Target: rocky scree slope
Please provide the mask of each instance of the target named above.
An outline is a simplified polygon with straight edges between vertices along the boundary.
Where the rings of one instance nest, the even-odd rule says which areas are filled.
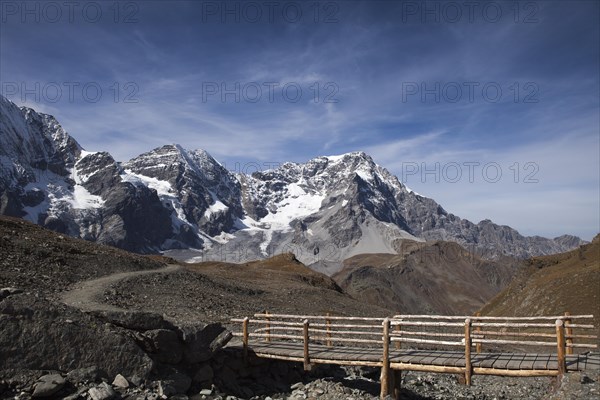
[[[304,164],[286,163],[277,168],[248,175],[233,175],[203,150],[188,151],[177,145],[167,145],[141,155],[123,164],[116,161],[106,152],[87,152],[59,125],[55,118],[15,104],[0,95],[0,214],[20,217],[62,233],[138,252],[153,252],[178,249],[173,255],[179,258],[241,262],[291,251],[304,263],[330,275],[338,271],[344,259],[360,253],[395,253],[400,239],[454,241],[485,258],[492,259],[505,255],[524,257],[561,252],[583,243],[579,238],[568,236],[551,239],[523,236],[510,227],[497,225],[487,220],[475,224],[447,212],[433,200],[414,193],[362,152],[313,159]],[[193,253],[182,249],[197,249]]]

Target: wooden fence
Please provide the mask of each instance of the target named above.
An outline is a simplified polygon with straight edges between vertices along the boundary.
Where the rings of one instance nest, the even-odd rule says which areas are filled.
[[[571,315],[532,317],[445,316],[421,315],[396,315],[390,318],[380,318],[273,314],[261,313],[249,318],[233,319],[232,322],[241,323],[242,330],[233,334],[242,338],[243,355],[246,360],[252,341],[260,341],[263,348],[271,343],[289,343],[302,344],[302,359],[306,370],[314,363],[329,363],[334,364],[381,367],[381,397],[399,389],[400,371],[409,370],[462,374],[467,385],[471,385],[471,376],[477,374],[489,374],[517,376],[563,375],[567,370],[567,357],[575,352],[598,348],[598,336],[593,325],[584,322],[594,317],[590,315]],[[500,352],[509,354],[534,348],[542,353],[556,354],[556,368],[548,369],[548,364],[541,370],[533,363],[527,368],[489,368],[477,363],[478,355],[490,352]],[[414,348],[427,349],[452,349],[461,355],[464,365],[431,365],[427,363],[403,362],[401,355]],[[265,350],[260,356],[294,361],[298,361],[297,355],[281,353],[269,355]],[[320,351],[318,359],[311,357],[311,349],[332,349],[327,353]],[[358,353],[347,352],[348,348],[363,349]],[[367,348],[371,353],[364,353]],[[366,356],[372,353],[375,357]]]

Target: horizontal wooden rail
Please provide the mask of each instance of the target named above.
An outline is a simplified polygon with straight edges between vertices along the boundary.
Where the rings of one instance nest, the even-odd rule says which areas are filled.
[[[314,315],[310,316],[306,315],[300,315],[278,314],[272,314],[254,314],[255,317],[265,317],[285,319],[302,319],[300,320],[308,319],[309,321],[312,319],[327,319],[334,320],[367,321],[383,321],[385,318],[369,317],[355,317],[333,316],[318,316]]]
[[[592,344],[576,344],[568,343],[567,342],[566,347],[575,348],[580,348],[597,349],[598,347],[598,345]]]
[[[438,340],[419,339],[411,338],[396,338],[392,337],[391,340],[393,342],[401,342],[414,343],[431,344],[435,344],[445,346],[457,346],[464,347],[465,343],[461,342],[444,341]]]
[[[375,332],[355,331],[343,331],[323,329],[313,329],[311,324],[310,332],[323,333],[334,333],[340,335],[349,335],[368,336],[373,336]]]
[[[317,337],[311,337],[311,339],[320,341],[324,341],[329,340],[335,342],[341,342],[360,343],[364,343],[381,344],[383,340],[366,339],[362,339],[342,338],[338,338],[332,337],[332,338],[320,336],[315,336]]]
[[[404,320],[400,321],[391,321],[391,325],[394,326],[400,325],[401,326],[421,326],[442,327],[463,327],[465,323],[451,322],[436,322],[414,321],[409,321]]]
[[[311,327],[308,332],[315,333],[329,333],[331,334],[342,335],[373,336],[375,332],[351,331],[335,331],[324,329],[314,329]],[[271,326],[267,328],[259,328],[252,331],[252,335],[260,333],[278,331],[303,331],[303,327],[285,327]],[[452,334],[438,334],[418,333],[419,336],[450,336],[461,337],[464,335]],[[330,339],[335,340],[335,337],[331,336]],[[406,332],[409,334],[415,334],[412,332]]]
[[[249,323],[258,324],[262,324],[267,325],[272,324],[276,324],[284,326],[302,326],[302,322],[289,322],[275,321],[256,319],[249,319],[248,321]],[[235,322],[243,322],[243,320],[237,319],[233,319],[230,321]]]
[[[522,328],[551,328],[555,327],[555,324],[545,323],[502,323],[474,322],[472,325],[476,327],[499,327]]]
[[[310,325],[316,327],[321,327],[342,328],[359,328],[376,329],[381,330],[381,326],[377,325],[355,324],[336,324],[332,323],[330,324],[314,323]]]
[[[520,341],[508,340],[486,339],[475,339],[475,338],[471,341],[474,343],[478,343],[501,344],[509,344],[529,346],[556,346],[556,342],[531,341]]]
[[[478,335],[497,336],[504,336],[527,337],[537,337],[556,338],[556,333],[544,333],[512,332],[482,331],[477,332]]]
[[[587,324],[569,324],[568,327],[571,328],[591,329],[595,329],[597,328],[593,325]]]
[[[569,338],[580,338],[593,339],[597,339],[600,337],[597,335],[581,335],[577,334],[579,335],[567,335],[564,337]]]
[[[272,327],[260,328],[253,330],[253,332],[257,333],[275,331],[275,330],[284,331],[301,331],[304,329],[301,327],[286,327],[270,326]]]
[[[253,334],[250,336],[261,338],[266,338],[270,339],[273,338],[286,339],[290,339],[301,340],[303,337],[300,335],[296,335],[276,334]]]
[[[458,337],[463,338],[465,334],[459,333],[435,333],[431,332],[411,331],[395,331],[389,335],[392,337],[413,336],[436,337]]]
[[[391,319],[426,319],[449,320],[459,320],[463,321],[466,319],[471,319],[472,321],[483,320],[520,320],[524,321],[533,320],[549,320],[554,321],[558,319],[564,320],[565,319],[593,319],[595,315],[571,315],[567,316],[563,315],[557,316],[523,317],[505,317],[483,316],[453,316],[431,315],[396,315]]]

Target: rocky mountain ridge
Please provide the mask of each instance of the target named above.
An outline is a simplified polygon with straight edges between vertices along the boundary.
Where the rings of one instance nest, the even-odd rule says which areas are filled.
[[[59,124],[54,117],[15,104],[0,96],[0,214],[20,217],[62,233],[142,253],[165,251],[179,259],[231,261],[240,262],[292,251],[302,262],[331,275],[339,270],[344,259],[362,253],[396,253],[404,239],[423,241],[439,240],[454,241],[485,258],[494,259],[504,255],[526,257],[566,251],[583,243],[581,239],[567,235],[553,239],[523,236],[510,227],[497,225],[486,219],[476,224],[449,213],[433,200],[416,194],[362,151],[338,156],[318,157],[303,164],[286,163],[277,168],[248,175],[231,173],[204,150],[186,150],[177,145],[165,145],[123,163],[118,162],[107,152],[86,152]]]

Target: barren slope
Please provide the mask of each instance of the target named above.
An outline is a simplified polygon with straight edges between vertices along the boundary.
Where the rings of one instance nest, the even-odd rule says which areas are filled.
[[[17,287],[23,289],[34,289],[39,292],[48,293],[61,291],[76,282],[122,272],[158,269],[166,264],[162,257],[141,256],[108,246],[101,245],[59,234],[20,219],[0,216],[0,287]]]
[[[500,262],[484,261],[455,243],[438,241],[432,243],[404,242],[400,255],[382,254],[369,254],[359,255],[346,260],[344,269],[332,277],[350,295],[363,302],[389,307],[400,313],[415,314],[419,313],[460,314],[470,314],[482,306],[509,282],[519,262],[508,258]]]
[[[122,281],[112,286],[105,294],[108,301],[118,307],[137,309],[143,309],[165,313],[168,318],[175,321],[197,320],[221,322],[227,324],[230,318],[251,315],[265,310],[274,313],[293,313],[309,315],[323,315],[328,312],[337,315],[385,316],[391,314],[391,310],[355,300],[341,290],[331,278],[311,270],[295,259],[293,255],[288,253],[264,260],[241,264],[214,262],[186,265],[183,270],[175,273],[140,276]]]
[[[591,243],[569,252],[556,255],[533,258],[527,261],[527,266],[515,278],[509,286],[483,307],[481,311],[483,315],[502,316],[547,315],[558,315],[568,311],[573,314],[594,314],[594,323],[596,327],[600,326],[600,234]]]

